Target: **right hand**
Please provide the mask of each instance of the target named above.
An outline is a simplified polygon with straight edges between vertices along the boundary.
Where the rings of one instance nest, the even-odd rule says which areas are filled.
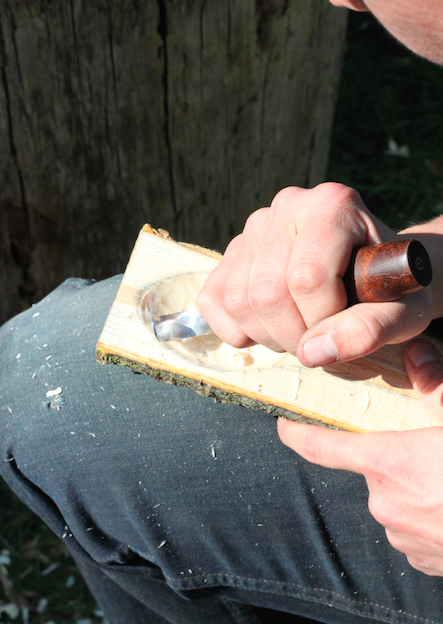
[[[443,427],[439,426],[405,431],[389,431],[362,433],[335,430],[291,421],[280,418],[278,422],[278,431],[282,442],[309,461],[328,468],[350,471],[364,476],[369,490],[369,510],[377,522],[384,526],[388,540],[395,549],[405,554],[411,566],[424,573],[433,576],[443,576],[443,491],[441,485],[443,478]],[[410,380],[420,399],[443,421],[443,362],[439,353],[431,343],[418,339],[409,344],[405,351],[405,363]]]
[[[224,341],[239,348],[258,342],[276,351],[293,353],[307,366],[322,365],[332,361],[346,361],[369,354],[388,342],[402,342],[422,332],[436,315],[431,288],[427,288],[395,302],[356,305],[346,309],[347,299],[342,278],[348,265],[354,247],[396,240],[397,234],[373,216],[365,206],[357,192],[340,184],[326,183],[309,190],[293,187],[280,191],[269,208],[256,211],[248,218],[243,232],[230,243],[220,264],[209,277],[197,300],[198,308],[216,334]]]

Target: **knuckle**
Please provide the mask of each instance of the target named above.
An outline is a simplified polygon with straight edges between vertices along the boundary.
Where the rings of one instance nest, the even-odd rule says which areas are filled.
[[[366,309],[363,314],[358,314],[352,315],[352,330],[349,332],[352,337],[352,342],[359,345],[359,353],[366,355],[376,350],[385,344],[387,337],[387,333],[386,328],[389,321],[382,313],[369,310]]]
[[[425,558],[417,555],[412,555],[414,556],[408,556],[407,558],[410,565],[416,568],[425,567],[426,567],[426,565]]]
[[[225,250],[222,261],[226,262],[227,258],[235,257],[239,248],[242,246],[243,240],[243,235],[244,234],[240,233],[231,240]]]
[[[428,569],[429,571],[429,566],[425,558],[420,556],[415,555],[413,556],[407,556],[407,560],[410,566],[417,570],[422,572],[426,574],[429,574]]]
[[[420,572],[426,573],[426,572],[422,567],[415,559],[411,558],[407,558],[409,565],[414,569]]]
[[[268,278],[266,279],[262,279],[251,284],[249,291],[249,299],[252,309],[258,313],[262,312],[266,312],[271,309],[275,309],[276,305],[284,299],[287,291],[286,284],[279,280],[274,278]]]
[[[269,213],[269,208],[261,208],[251,213],[246,220],[243,232],[249,232],[251,229],[254,230],[258,227],[261,227],[263,223],[267,220]]]
[[[384,497],[371,494],[368,501],[368,507],[369,511],[375,520],[381,525],[391,531],[396,531],[397,529],[396,519],[389,508]],[[387,537],[394,548],[396,547],[394,543],[396,541],[392,533]]]
[[[229,315],[238,320],[244,318],[251,310],[247,295],[247,291],[239,288],[232,289],[231,287],[225,290],[223,298],[223,307]]]
[[[362,202],[360,194],[356,190],[341,183],[331,182],[326,182],[317,186],[316,188],[318,192],[325,196],[328,203],[335,205],[344,206],[348,205],[361,204]]]
[[[371,494],[368,500],[368,508],[370,513],[377,522],[383,526],[386,527],[387,514],[383,504],[380,498]]]
[[[389,543],[394,549],[405,554],[407,549],[404,537],[400,535],[394,530],[385,525],[385,531],[386,537]]]
[[[441,558],[436,559],[418,555],[412,556],[407,556],[408,563],[415,569],[429,576],[443,576],[443,563]]]
[[[327,182],[322,184],[317,187],[319,194],[317,200],[321,207],[320,213],[329,223],[329,228],[352,231],[359,237],[366,232],[367,226],[366,217],[362,216],[367,211],[359,193],[354,189],[343,184]]]
[[[196,300],[196,306],[201,314],[204,315],[213,308],[214,304],[214,298],[211,292],[207,289],[203,288],[198,294]]]
[[[312,262],[308,262],[298,264],[290,268],[287,279],[288,285],[290,292],[296,295],[299,294],[308,294],[319,290],[327,280],[327,274],[325,269],[316,263]]]
[[[225,343],[237,349],[241,349],[249,346],[254,342],[239,328],[233,328],[230,330],[225,332],[223,336],[220,336]]]
[[[409,533],[408,519],[404,514],[398,513],[399,506],[398,501],[398,492],[401,488],[401,484],[410,479],[410,473],[407,454],[402,458],[393,449],[402,445],[401,436],[396,435],[393,444],[380,444],[378,450],[366,454],[362,459],[365,466],[365,474],[370,492],[368,505],[371,515],[383,526],[393,532],[389,537],[395,540],[395,533],[405,534]]]
[[[387,488],[390,484],[395,482],[398,474],[398,459],[391,456],[389,446],[380,444],[379,448],[375,451],[367,452],[364,457],[363,462],[365,466],[367,477],[373,482],[380,486]]]
[[[358,337],[361,343],[365,345],[368,352],[376,349],[382,346],[384,333],[384,328],[380,320],[373,316],[372,322],[366,322],[364,318],[362,323],[361,323]]]
[[[286,187],[282,189],[277,193],[272,201],[271,205],[271,209],[275,212],[279,212],[282,210],[287,210],[288,206],[289,205],[293,204],[296,199],[297,191],[297,187],[292,186],[290,187]]]

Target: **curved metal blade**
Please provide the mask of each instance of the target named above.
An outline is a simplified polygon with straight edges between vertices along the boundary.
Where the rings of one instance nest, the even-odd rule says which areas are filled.
[[[196,307],[185,311],[161,316],[151,319],[152,328],[156,337],[159,341],[181,340],[192,337],[207,335],[213,332],[205,320],[200,314]]]

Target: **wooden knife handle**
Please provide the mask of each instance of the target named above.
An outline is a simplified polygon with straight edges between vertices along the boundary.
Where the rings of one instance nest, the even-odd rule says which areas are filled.
[[[418,240],[401,240],[372,246],[367,246],[355,249],[346,273],[343,278],[348,296],[348,305],[364,302],[381,302],[394,301],[406,295],[417,291],[430,284],[432,277],[432,268],[430,260],[425,248]]]

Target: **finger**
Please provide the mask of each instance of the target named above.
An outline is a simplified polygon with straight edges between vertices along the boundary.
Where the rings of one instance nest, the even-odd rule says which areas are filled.
[[[352,0],[352,9],[353,11],[362,12],[368,12],[370,11],[363,0]],[[344,4],[343,5],[343,0],[330,0],[331,4],[335,6],[340,7],[350,8],[348,3]]]
[[[429,535],[423,531],[423,522],[418,529],[409,522],[409,526],[405,527],[408,533],[400,533],[393,531],[389,528],[385,528],[386,535],[391,546],[409,557],[420,558],[437,561],[439,558],[443,563],[443,558],[441,554],[441,544],[435,542],[435,535]],[[439,538],[439,530],[437,534]]]
[[[228,275],[232,272],[238,252],[242,244],[241,235],[233,239],[228,246],[220,263],[211,273],[205,283],[196,300],[196,305],[200,313],[206,320],[216,335],[220,337],[223,341],[238,348],[242,348],[252,344],[250,337],[246,335],[237,322],[226,312],[223,302],[225,287]]]
[[[443,562],[441,558],[433,559],[411,557],[407,556],[408,563],[415,569],[429,576],[443,576]]]
[[[250,275],[249,298],[251,306],[260,322],[274,342],[280,345],[284,351],[295,353],[298,342],[306,327],[288,287],[287,269],[297,234],[297,212],[307,193],[305,189],[291,187],[282,191],[277,195],[272,204],[270,217],[263,238],[252,263]]]
[[[270,336],[288,352],[295,353],[299,339],[308,325],[346,308],[347,298],[342,278],[346,270],[353,247],[369,241],[379,243],[378,226],[370,219],[358,193],[343,185],[329,183],[309,190],[292,187],[281,190],[273,200],[267,230],[251,266],[249,297],[253,309]]]
[[[379,303],[373,304],[367,303],[355,305],[329,318],[323,320],[311,327],[302,337],[297,349],[297,356],[305,366],[321,366],[334,361],[344,362],[370,354],[384,345],[390,343],[403,342],[421,333],[429,324],[431,316],[431,306],[428,293],[424,290],[408,296],[396,302]]]
[[[409,535],[392,531],[388,527],[385,530],[388,541],[393,548],[406,556],[410,565],[416,569],[426,574],[433,576],[443,576],[443,557],[439,554],[440,545],[436,545],[431,541],[418,537],[412,537]]]
[[[347,297],[342,278],[346,271],[354,247],[380,241],[358,193],[347,187],[335,185],[322,185],[312,199],[309,219],[302,223],[298,230],[296,243],[288,267],[288,281],[290,290],[307,327],[344,309],[347,304]]]
[[[363,434],[334,430],[312,425],[296,423],[283,418],[278,418],[278,434],[282,442],[308,461],[329,468],[347,470],[360,474],[364,474],[364,446],[370,443],[370,437],[374,434]]]
[[[227,272],[223,298],[223,305],[226,312],[252,340],[274,350],[282,350],[278,342],[267,331],[260,317],[256,312],[251,304],[250,290],[252,266],[256,257],[260,255],[263,244],[263,240],[269,227],[270,209],[261,209],[252,214],[247,220],[242,237],[242,243],[238,250],[231,269]],[[278,256],[278,264],[283,264],[285,260],[275,248],[272,250],[274,257]],[[274,299],[271,304],[274,309],[278,304],[278,300]]]
[[[436,415],[443,420],[443,359],[441,354],[433,344],[429,341],[420,339],[412,342],[405,348],[405,364],[407,372],[413,387],[424,404]]]

